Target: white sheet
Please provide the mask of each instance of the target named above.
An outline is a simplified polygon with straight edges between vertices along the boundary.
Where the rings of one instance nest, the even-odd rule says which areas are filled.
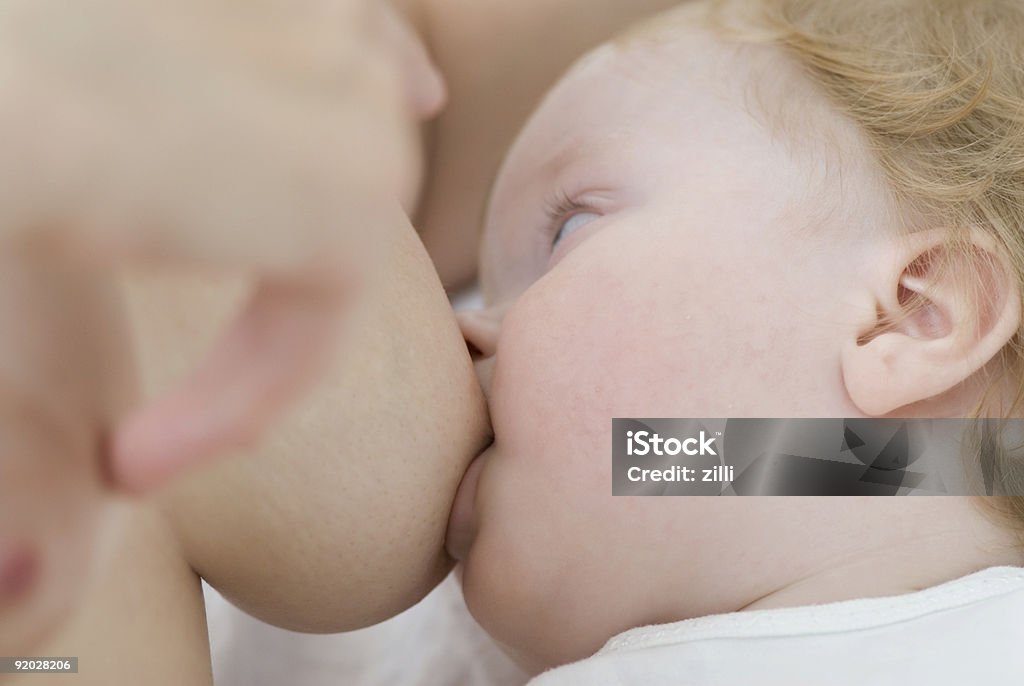
[[[277,629],[249,617],[233,607],[211,588],[204,585],[216,686],[522,686],[528,679],[497,647],[468,614],[455,578],[451,576],[421,603],[398,617],[368,629],[337,635],[305,635]]]

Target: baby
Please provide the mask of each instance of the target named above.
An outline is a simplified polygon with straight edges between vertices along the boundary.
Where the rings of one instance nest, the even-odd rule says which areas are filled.
[[[1019,416],[1021,297],[1024,262],[1024,6],[1002,0],[771,0],[757,3],[689,3],[598,49],[578,63],[549,94],[514,144],[495,183],[486,219],[480,272],[487,308],[461,317],[491,409],[495,440],[467,470],[451,514],[447,549],[459,560],[466,602],[479,623],[534,673],[560,666],[534,680],[540,684],[1017,683],[1024,674],[1024,574],[1013,498],[618,498],[611,496],[611,417],[924,417]]]

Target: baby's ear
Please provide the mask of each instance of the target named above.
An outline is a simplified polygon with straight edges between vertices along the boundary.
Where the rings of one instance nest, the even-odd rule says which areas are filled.
[[[947,240],[948,234],[938,230],[917,231],[897,244],[882,262],[876,283],[872,284],[875,314],[864,321],[855,340],[846,341],[841,360],[843,378],[850,398],[865,415],[882,416],[910,404],[932,398],[965,381],[989,362],[1008,342],[1020,327],[1021,301],[1016,273],[995,240],[979,229],[973,229],[955,243]]]

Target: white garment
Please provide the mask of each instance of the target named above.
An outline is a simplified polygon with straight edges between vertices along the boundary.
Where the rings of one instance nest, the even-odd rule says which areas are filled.
[[[914,686],[988,686],[1024,684],[1024,568],[995,567],[931,588],[901,596],[856,600],[812,606],[713,615],[669,624],[638,628],[616,636],[591,658],[546,672],[529,682],[529,686],[691,686]]]

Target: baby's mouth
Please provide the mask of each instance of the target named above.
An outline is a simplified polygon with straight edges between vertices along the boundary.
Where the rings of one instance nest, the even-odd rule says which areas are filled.
[[[464,474],[456,493],[449,519],[445,543],[446,550],[451,557],[457,560],[464,560],[468,554],[476,535],[477,521],[475,502],[480,474],[491,446],[489,444],[470,464]]]

